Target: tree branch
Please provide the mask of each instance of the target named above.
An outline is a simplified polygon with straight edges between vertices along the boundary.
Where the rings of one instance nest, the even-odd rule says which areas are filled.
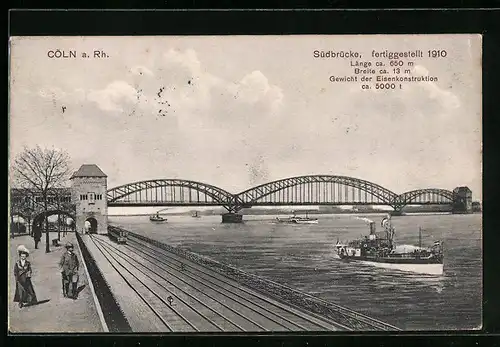
[[[64,186],[69,178],[70,170],[70,159],[66,152],[54,149],[43,149],[38,146],[32,149],[26,148],[16,158],[13,167],[14,179],[20,185],[29,190],[35,190],[45,198],[50,189]]]

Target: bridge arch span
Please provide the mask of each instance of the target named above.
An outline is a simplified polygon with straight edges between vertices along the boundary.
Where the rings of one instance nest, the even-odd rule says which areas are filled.
[[[66,216],[76,221],[76,217],[74,214],[64,210],[58,209],[51,209],[53,210],[43,211],[36,215],[33,219],[33,230],[40,228],[46,216],[47,218],[54,215],[61,215]]]
[[[21,212],[19,212],[15,211],[10,214],[11,219],[12,218],[17,218],[21,217],[25,224],[29,219],[29,215]],[[22,222],[21,222],[19,223],[24,223]]]
[[[89,223],[88,224],[88,232],[91,233],[97,233],[98,227],[98,222],[96,218],[94,217],[88,217],[87,219],[86,217],[85,224]],[[87,227],[87,225],[84,226]]]
[[[445,204],[449,204],[453,203],[454,199],[454,192],[444,189],[432,188],[427,189],[421,189],[409,191],[401,194],[397,197],[397,205],[401,208],[406,205],[414,203],[423,204],[427,203],[431,204],[436,204],[440,203]]]
[[[222,205],[229,209],[234,205],[235,199],[234,195],[223,189],[212,185],[196,181],[177,179],[152,179],[154,180],[140,181],[131,183],[112,188],[107,191],[108,206],[125,206],[133,204],[135,206],[150,206],[154,205],[161,206],[179,206]]]
[[[303,205],[307,204],[318,205],[366,204],[366,205],[379,204],[395,206],[397,194],[375,183],[360,179],[346,176],[328,175],[308,175],[282,179],[257,186],[237,194],[238,205],[247,206],[258,205],[259,203],[272,204],[286,203],[292,205]]]
[[[33,219],[33,224],[38,224],[40,223],[44,220],[45,216],[49,217],[55,215],[63,215],[67,217],[71,218],[76,221],[76,217],[74,214],[62,209],[51,209],[53,210],[43,211],[35,216]]]

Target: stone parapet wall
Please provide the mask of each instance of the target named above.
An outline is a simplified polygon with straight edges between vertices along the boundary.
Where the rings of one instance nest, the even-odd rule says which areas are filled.
[[[81,236],[77,232],[76,234],[78,243],[82,256],[83,260],[87,266],[90,277],[89,281],[92,281],[98,301],[101,306],[106,323],[110,332],[122,333],[132,331],[131,327],[113,294],[110,287],[91,254]]]

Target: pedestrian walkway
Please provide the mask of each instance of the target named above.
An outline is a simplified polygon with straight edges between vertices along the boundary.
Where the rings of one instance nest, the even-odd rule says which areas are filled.
[[[58,247],[51,245],[51,253],[45,253],[45,234],[39,245],[39,249],[34,249],[34,242],[31,236],[21,236],[10,239],[10,258],[8,279],[9,287],[8,291],[9,329],[11,333],[24,332],[55,332],[59,333],[68,332],[102,332],[103,330],[85,270],[81,253],[74,233],[68,233],[65,237],[61,236],[61,246]],[[32,281],[39,303],[36,305],[19,308],[17,303],[13,302],[15,291],[15,281],[13,273],[14,265],[18,258],[17,247],[23,243],[30,251],[29,260],[33,268]],[[77,300],[63,297],[61,278],[58,263],[65,249],[64,244],[70,240],[75,247],[75,252],[80,262],[80,268],[79,273],[80,277],[78,285],[80,291]],[[57,234],[53,232],[51,239],[55,238]]]

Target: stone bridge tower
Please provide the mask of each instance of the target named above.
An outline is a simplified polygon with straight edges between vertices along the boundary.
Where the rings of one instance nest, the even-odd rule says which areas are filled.
[[[76,230],[81,233],[86,232],[102,234],[107,234],[107,177],[97,165],[93,164],[83,164],[71,177],[71,190],[72,202],[76,207],[76,218],[75,222]]]
[[[463,187],[458,187],[453,190],[453,197],[452,214],[460,214],[471,213],[473,212],[472,205],[472,193],[470,189],[465,186],[461,186]]]

